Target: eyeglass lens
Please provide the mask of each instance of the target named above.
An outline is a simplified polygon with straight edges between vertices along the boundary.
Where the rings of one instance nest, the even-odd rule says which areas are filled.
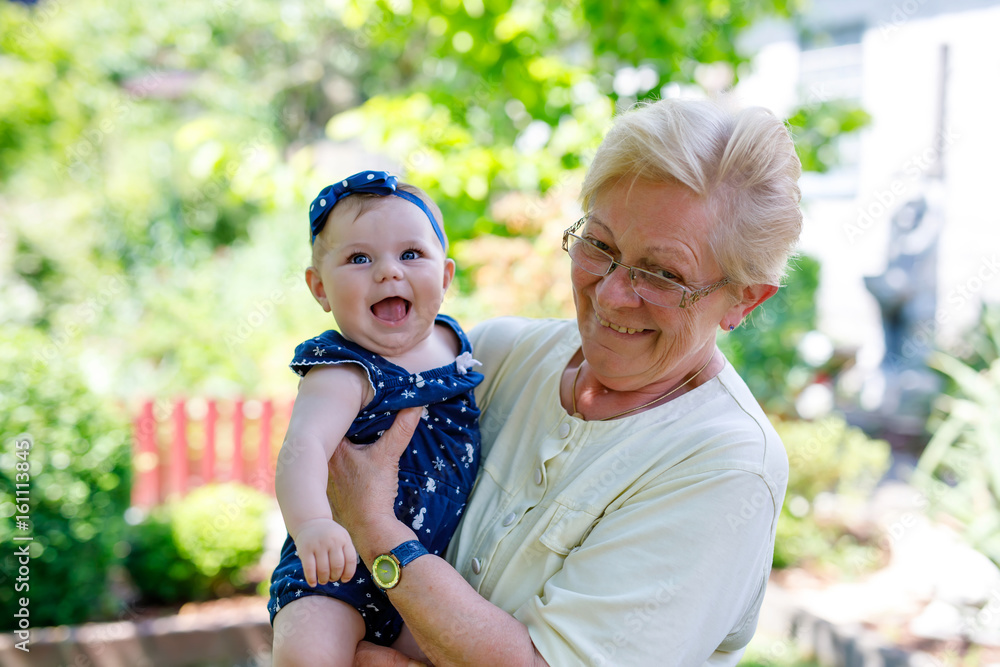
[[[630,272],[630,280],[633,290],[641,297],[652,303],[665,306],[676,306],[680,304],[684,295],[683,289],[671,282],[644,270],[625,266]],[[607,275],[616,262],[612,256],[588,241],[570,233],[569,253],[572,260],[587,272],[601,276]]]

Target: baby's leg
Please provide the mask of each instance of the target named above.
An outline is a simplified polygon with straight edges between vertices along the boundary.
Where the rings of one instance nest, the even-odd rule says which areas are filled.
[[[275,617],[273,627],[273,667],[321,666],[352,667],[357,644],[365,637],[365,624],[358,611],[343,601],[318,595],[309,595],[289,603],[279,611]]]

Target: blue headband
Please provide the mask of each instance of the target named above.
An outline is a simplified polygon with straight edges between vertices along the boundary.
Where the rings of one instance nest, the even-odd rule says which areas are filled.
[[[397,190],[398,178],[383,171],[363,171],[348,177],[340,182],[328,186],[321,190],[310,206],[310,223],[313,242],[325,226],[327,215],[337,202],[352,194],[373,194],[381,196],[393,195],[409,201],[419,207],[427,216],[437,237],[444,249],[446,244],[443,231],[424,201],[409,192]]]

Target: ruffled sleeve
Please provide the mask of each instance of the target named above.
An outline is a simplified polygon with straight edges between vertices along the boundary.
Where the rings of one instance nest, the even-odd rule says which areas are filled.
[[[318,336],[303,342],[296,347],[293,359],[289,365],[291,369],[303,378],[311,368],[318,365],[332,365],[348,363],[355,364],[363,368],[376,398],[379,398],[381,393],[378,389],[381,382],[383,373],[378,364],[379,356],[362,349],[346,340],[336,331],[330,330]]]

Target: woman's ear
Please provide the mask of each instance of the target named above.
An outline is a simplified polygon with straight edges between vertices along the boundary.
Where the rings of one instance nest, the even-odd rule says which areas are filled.
[[[322,279],[317,269],[311,266],[305,270],[305,279],[312,294],[316,300],[326,312],[330,312],[331,308]]]
[[[720,322],[720,327],[724,330],[732,330],[737,326],[756,308],[778,291],[778,286],[765,284],[758,284],[744,287],[741,294],[741,299],[730,308]]]

